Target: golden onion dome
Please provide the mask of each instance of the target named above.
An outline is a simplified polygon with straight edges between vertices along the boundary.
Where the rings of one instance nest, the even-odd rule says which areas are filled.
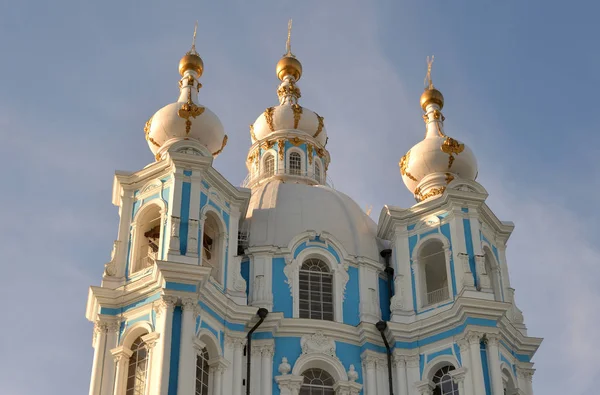
[[[277,64],[276,69],[277,76],[282,82],[286,75],[290,75],[297,81],[301,78],[302,72],[302,66],[299,60],[293,56],[286,55],[279,60]]]
[[[435,104],[439,105],[440,109],[442,109],[444,104],[444,97],[440,91],[432,87],[425,90],[420,98],[420,104],[423,111],[426,111],[426,107],[431,103],[435,103]]]
[[[184,55],[181,59],[179,63],[179,73],[183,76],[186,70],[190,70],[195,71],[198,75],[198,79],[202,75],[204,66],[202,60],[198,54],[194,51],[190,51]]]

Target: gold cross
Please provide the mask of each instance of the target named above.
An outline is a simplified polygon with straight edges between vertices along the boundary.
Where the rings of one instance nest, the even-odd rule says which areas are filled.
[[[431,59],[428,55],[427,58],[427,72],[424,83],[425,83],[426,89],[432,89],[434,88],[431,76],[431,72],[432,66],[434,60],[434,56],[432,54]]]

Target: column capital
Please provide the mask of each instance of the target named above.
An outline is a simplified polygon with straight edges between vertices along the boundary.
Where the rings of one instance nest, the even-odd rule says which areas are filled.
[[[516,366],[518,367],[516,368],[518,377],[531,381],[533,376],[535,372],[535,369],[531,368],[525,368]]]
[[[237,349],[241,349],[246,343],[246,338],[244,337],[238,337],[225,334],[225,346],[229,348]]]
[[[179,299],[175,296],[169,295],[162,295],[160,299],[159,299],[153,303],[153,308],[158,318],[167,308],[173,309],[177,303]]]
[[[456,340],[456,343],[459,347],[462,353],[463,352],[468,352],[469,346],[469,342],[466,336]]]
[[[274,355],[274,346],[273,344],[270,344],[266,345],[262,345],[261,348],[261,353],[263,357],[271,357],[271,359]]]
[[[142,336],[142,340],[148,349],[150,350],[155,346],[157,342],[161,335],[157,332],[153,332]]]
[[[405,367],[407,362],[406,360],[406,356],[404,355],[399,355],[395,354],[394,356],[393,354],[393,363],[400,367]]]
[[[363,355],[362,359],[362,363],[366,370],[367,369],[371,369],[375,368],[379,358],[375,356],[366,354],[368,355]]]
[[[487,344],[491,346],[496,346],[496,348],[499,344],[499,341],[501,337],[499,334],[495,333],[488,333],[485,335],[487,342]]]
[[[419,381],[415,383],[415,386],[419,395],[431,395],[433,390],[435,387],[431,381],[429,380],[422,380],[424,381]]]
[[[219,372],[221,373],[225,371],[230,365],[230,364],[224,357],[220,356],[219,357],[209,360],[208,363],[211,369],[214,369],[215,372]]]
[[[482,337],[482,333],[474,331],[469,331],[465,333],[465,337],[466,339],[471,345],[480,343]]]
[[[183,298],[181,302],[183,311],[194,311],[196,308],[197,304],[197,300],[195,298],[191,298],[190,297],[186,298]]]
[[[117,364],[123,360],[127,360],[132,356],[133,352],[128,348],[123,346],[120,346],[110,350],[111,353],[114,359]]]
[[[466,376],[467,370],[467,368],[463,367],[459,368],[452,371],[448,373],[451,376],[454,383],[459,384],[463,382]]]
[[[333,388],[336,395],[358,395],[362,389],[362,385],[358,383],[350,381],[339,381],[334,384]]]
[[[281,391],[286,390],[292,394],[297,394],[301,387],[304,380],[304,376],[289,375],[277,376],[273,378],[277,383]]]
[[[419,363],[420,359],[419,355],[414,355],[412,356],[408,356],[406,357],[406,361],[407,367],[413,367],[411,368],[419,367]]]

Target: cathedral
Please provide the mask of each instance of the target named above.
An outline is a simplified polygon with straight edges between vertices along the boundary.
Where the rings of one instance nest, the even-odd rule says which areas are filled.
[[[349,197],[328,182],[328,133],[324,116],[300,105],[302,64],[291,50],[288,28],[287,51],[276,65],[278,104],[267,107],[250,127],[251,142],[246,160],[248,175],[241,186],[234,185],[213,167],[213,159],[226,148],[228,137],[218,116],[198,100],[204,64],[194,45],[179,61],[179,98],[155,112],[144,124],[145,139],[156,160],[137,172],[116,171],[111,202],[119,209],[120,221],[110,260],[105,266],[101,286],[90,286],[85,317],[94,324],[90,395],[359,395],[532,395],[533,357],[543,339],[529,336],[511,286],[506,258],[506,244],[515,225],[499,219],[486,204],[487,192],[477,181],[478,169],[474,152],[445,128],[444,97],[432,81],[429,59],[425,88],[420,100],[426,135],[399,160],[399,174],[416,202],[412,207],[383,206],[376,223]]]

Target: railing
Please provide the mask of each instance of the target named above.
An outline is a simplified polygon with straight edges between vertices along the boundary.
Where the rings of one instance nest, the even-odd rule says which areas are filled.
[[[427,304],[430,305],[438,303],[448,299],[449,297],[448,291],[448,287],[444,287],[427,293]]]
[[[323,176],[323,173],[319,179],[312,171],[294,171],[294,173],[290,173],[284,169],[279,169],[274,172],[270,174],[262,173],[249,173],[244,180],[241,185],[241,187],[247,188],[252,186],[258,182],[262,180],[266,180],[275,177],[285,177],[291,180],[295,179],[308,178],[313,181],[317,184],[323,184],[328,186],[333,189],[335,189],[332,180],[327,176]]]

